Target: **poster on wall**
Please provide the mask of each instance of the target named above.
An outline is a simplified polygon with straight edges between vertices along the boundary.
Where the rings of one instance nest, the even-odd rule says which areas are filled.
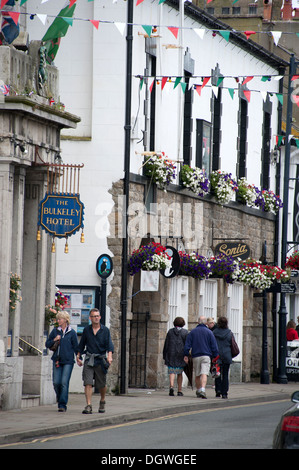
[[[295,340],[291,341],[288,341],[287,344],[286,365],[286,373],[288,381],[294,381],[298,382],[299,380],[299,340]]]
[[[98,308],[99,287],[77,287],[59,286],[60,291],[69,299],[65,307],[65,311],[66,309],[70,315],[71,319],[71,327],[76,330],[78,335],[82,335],[84,327],[90,324],[89,315],[90,309],[94,308]]]

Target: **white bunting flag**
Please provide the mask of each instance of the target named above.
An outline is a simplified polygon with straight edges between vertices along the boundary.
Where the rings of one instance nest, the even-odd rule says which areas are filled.
[[[125,30],[126,24],[124,23],[118,22],[116,22],[114,23],[117,28],[122,35],[123,35]]]
[[[276,47],[278,43],[281,36],[282,32],[278,31],[272,31],[273,40],[274,40]]]
[[[205,33],[205,29],[195,28],[194,27],[194,31],[202,40],[203,38]]]
[[[40,21],[45,25],[47,19],[47,15],[45,14],[36,14]]]

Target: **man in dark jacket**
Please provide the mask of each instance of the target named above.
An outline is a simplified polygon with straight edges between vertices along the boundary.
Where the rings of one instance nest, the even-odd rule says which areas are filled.
[[[195,374],[196,393],[197,397],[203,398],[207,398],[205,389],[210,369],[211,359],[217,357],[219,353],[217,343],[211,330],[207,326],[207,318],[201,315],[198,320],[198,325],[188,334],[184,349],[184,361],[188,364],[188,356],[190,349],[191,352]]]
[[[91,325],[85,327],[79,344],[77,358],[77,365],[82,366],[81,354],[86,354],[83,370],[83,378],[85,390],[86,406],[83,411],[84,414],[92,414],[92,408],[91,401],[92,395],[92,390],[93,380],[95,380],[95,387],[99,389],[101,397],[98,411],[101,413],[105,412],[106,378],[108,368],[112,362],[112,355],[114,348],[111,338],[109,329],[100,323],[100,313],[98,309],[91,309],[90,314]]]

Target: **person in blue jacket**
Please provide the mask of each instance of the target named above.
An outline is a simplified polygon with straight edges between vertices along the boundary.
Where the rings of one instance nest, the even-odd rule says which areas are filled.
[[[198,324],[188,335],[185,343],[184,352],[184,360],[187,365],[188,361],[188,356],[191,349],[191,351],[195,376],[196,393],[197,397],[206,399],[206,392],[205,388],[210,370],[211,358],[215,358],[219,355],[216,339],[212,332],[207,326],[207,318],[201,315],[198,320]]]
[[[55,342],[58,342],[58,347],[53,353],[52,357],[53,365],[53,384],[56,395],[58,406],[58,412],[65,412],[67,408],[69,388],[69,384],[73,368],[75,361],[75,357],[78,351],[78,341],[76,332],[70,327],[70,316],[66,311],[62,311],[57,314],[56,318],[58,326],[53,329],[46,342],[46,347],[51,348]]]

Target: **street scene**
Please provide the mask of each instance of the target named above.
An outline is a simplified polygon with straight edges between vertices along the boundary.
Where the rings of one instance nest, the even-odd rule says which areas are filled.
[[[116,454],[106,452],[102,465],[198,464],[198,453],[155,453],[160,449],[262,449],[299,448],[299,105],[299,1],[197,0],[1,0],[0,17],[0,447],[10,449],[58,449],[153,450],[152,454],[133,454],[119,461]]]

